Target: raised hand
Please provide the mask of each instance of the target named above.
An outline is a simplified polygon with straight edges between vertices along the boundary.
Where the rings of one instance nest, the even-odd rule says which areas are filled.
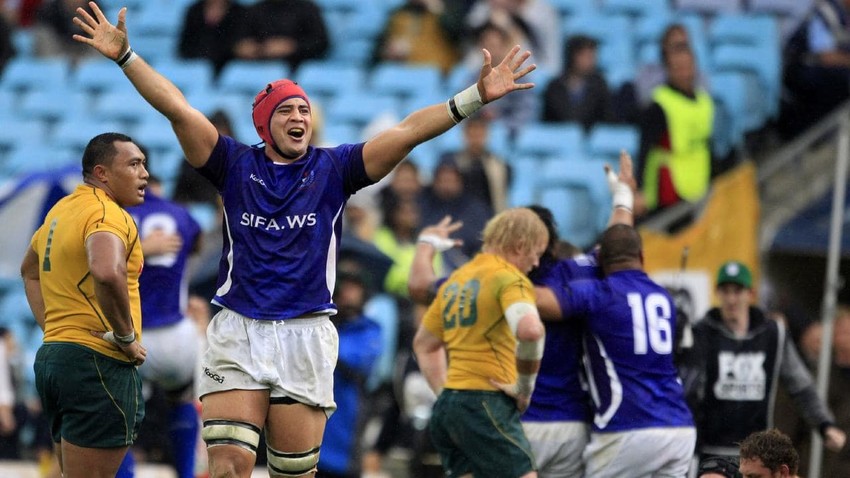
[[[491,66],[492,58],[488,49],[483,49],[484,61],[477,85],[483,103],[488,103],[500,98],[513,91],[533,88],[535,83],[519,83],[515,82],[537,68],[535,63],[522,67],[531,54],[529,50],[517,56],[521,46],[515,45],[500,63],[496,67]]]
[[[432,245],[438,252],[443,252],[454,247],[459,247],[463,245],[463,241],[459,239],[454,239],[449,236],[460,229],[463,225],[462,221],[458,221],[452,222],[451,216],[446,215],[439,223],[423,228],[419,236],[418,241],[425,242]]]
[[[72,20],[86,35],[73,34],[73,39],[79,42],[87,44],[108,58],[116,61],[129,49],[129,45],[125,23],[127,7],[121,8],[118,14],[118,21],[117,26],[111,24],[95,2],[89,2],[89,6],[94,14],[94,17],[81,7],[76,9],[76,15]]]

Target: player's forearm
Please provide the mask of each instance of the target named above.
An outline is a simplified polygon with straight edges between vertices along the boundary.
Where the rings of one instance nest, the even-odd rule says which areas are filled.
[[[432,391],[437,395],[441,393],[445,385],[447,378],[447,363],[443,349],[435,351],[427,352],[420,352],[416,354],[420,370],[428,383]]]
[[[434,258],[436,255],[436,250],[433,245],[423,242],[418,242],[416,246],[415,253],[408,279],[408,289],[411,299],[416,303],[426,305],[432,300],[432,287],[437,278],[433,265]]]
[[[34,318],[39,326],[43,331],[45,327],[45,306],[40,285],[40,280],[36,279],[24,279],[24,287],[26,298]]]
[[[121,336],[127,336],[134,332],[133,324],[130,306],[126,274],[122,277],[119,275],[105,280],[95,279],[94,288],[96,298],[104,315],[115,333]]]

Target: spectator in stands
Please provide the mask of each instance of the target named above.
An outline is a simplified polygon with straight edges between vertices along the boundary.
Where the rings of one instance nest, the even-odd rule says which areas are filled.
[[[408,291],[407,280],[415,252],[417,235],[421,225],[420,207],[417,201],[413,199],[394,199],[383,204],[383,220],[384,226],[379,227],[375,234],[374,242],[378,249],[392,258],[394,262],[385,279],[382,290],[401,297],[408,297]]]
[[[597,68],[597,40],[583,35],[577,35],[569,38],[566,43],[564,63],[561,74],[549,82],[544,93],[542,121],[547,122],[563,122],[568,121],[581,123],[586,129],[599,122],[611,120],[610,95],[606,81]]]
[[[463,223],[464,227],[460,230],[457,237],[464,242],[460,249],[467,258],[471,258],[479,251],[481,244],[481,234],[487,221],[493,214],[489,204],[476,197],[472,196],[466,189],[460,169],[454,161],[443,161],[436,168],[432,183],[425,191],[422,198],[422,224],[436,224],[447,215]]]
[[[813,380],[781,322],[768,318],[762,309],[753,305],[752,275],[748,267],[739,261],[728,261],[717,272],[716,290],[720,305],[710,310],[704,318],[693,327],[694,343],[682,374],[689,403],[694,414],[700,438],[699,452],[704,460],[713,456],[738,457],[738,444],[750,433],[772,427],[772,409],[780,382],[793,399],[797,408],[805,417],[810,429],[819,430],[828,449],[835,451],[843,449],[846,439],[846,433],[836,426],[835,419],[816,392]]]
[[[482,26],[498,17],[507,17],[523,31],[526,38],[526,43],[519,43],[526,49],[530,49],[535,52],[535,62],[541,69],[553,73],[559,71],[561,59],[562,39],[560,15],[546,0],[478,0],[471,8],[467,18],[468,25],[474,29]]]
[[[443,0],[408,0],[391,12],[380,37],[376,42],[373,54],[373,64],[381,61],[402,62],[413,64],[426,64],[439,67],[444,74],[449,72],[460,59],[460,53],[457,43],[453,42],[441,23],[441,15],[445,7]]]
[[[687,28],[683,24],[675,23],[668,26],[664,31],[661,38],[659,52],[660,63],[652,63],[641,65],[635,77],[634,83],[635,94],[639,108],[645,108],[652,103],[654,90],[666,82],[666,70],[663,64],[669,53],[681,50],[693,50]],[[706,90],[708,84],[707,79],[703,74],[698,72],[698,84]]]
[[[693,51],[686,48],[678,48],[668,52],[664,58],[668,81],[654,90],[652,104],[643,114],[640,123],[641,140],[637,176],[640,192],[635,199],[635,212],[638,216],[671,206],[682,201],[696,202],[703,198],[708,191],[711,175],[711,141],[714,117],[714,104],[710,94],[698,85]]]
[[[507,198],[511,175],[510,166],[499,156],[488,150],[487,143],[489,132],[489,121],[483,117],[477,116],[468,119],[463,126],[464,145],[462,149],[445,154],[440,158],[441,162],[450,161],[457,165],[463,179],[464,189],[472,195],[489,204],[494,212],[499,212],[507,208]]]
[[[72,21],[77,8],[87,8],[88,2],[84,0],[46,0],[37,11],[33,32],[35,36],[35,55],[41,57],[65,57],[75,62],[85,57],[96,57],[97,53],[72,39],[72,35],[77,33],[78,29]]]
[[[320,476],[324,478],[355,478],[360,476],[360,445],[364,426],[363,413],[366,408],[364,397],[366,383],[382,351],[381,326],[363,313],[368,296],[367,280],[358,274],[339,272],[333,299],[339,312],[331,318],[339,333],[339,355],[334,375],[334,396],[338,407],[327,423],[321,450],[319,464]]]
[[[199,0],[189,6],[185,14],[179,41],[179,57],[190,59],[208,59],[214,67],[216,75],[220,72],[227,62],[233,58],[237,32],[240,22],[244,20],[247,8],[237,1],[229,0]]]
[[[503,58],[511,49],[515,45],[524,43],[524,37],[519,26],[508,17],[495,17],[475,31],[476,44],[468,49],[462,64],[467,71],[468,77],[465,82],[473,81],[480,69],[480,53],[482,49],[487,49],[491,54],[494,62]],[[480,114],[489,120],[503,122],[509,128],[512,138],[519,129],[534,121],[538,116],[538,96],[531,92],[519,92],[517,94],[506,97],[503,101],[491,104],[482,109]]]
[[[7,63],[16,53],[12,40],[12,35],[14,28],[12,24],[5,15],[0,15],[0,73],[1,75]]]
[[[331,46],[321,9],[313,2],[308,0],[262,0],[249,6],[246,15],[245,21],[241,23],[236,35],[238,39],[234,48],[235,57],[245,60],[270,60],[279,59],[286,62],[293,70],[304,60],[322,58]]]
[[[834,413],[836,426],[843,430],[850,429],[850,401],[846,400],[850,392],[850,307],[841,304],[837,310],[834,324],[832,361],[829,366],[827,404]],[[776,427],[789,435],[796,446],[801,458],[799,471],[802,476],[809,476],[808,464],[811,445],[811,430],[786,393],[777,396],[775,416]],[[811,371],[816,370],[819,357],[823,330],[821,321],[812,322],[802,333],[799,344],[800,352]],[[822,459],[821,476],[840,476],[844,470],[850,470],[850,448],[846,448],[837,453],[831,452],[824,453]]]
[[[790,101],[785,104],[782,117],[783,133],[790,137],[801,131],[850,97],[850,0],[819,0],[816,6],[791,37],[786,45],[785,58],[784,82],[790,94]]]
[[[796,478],[798,469],[799,457],[790,438],[776,428],[768,430],[756,432],[750,435],[741,443],[740,458],[740,473],[747,478],[766,478],[770,477],[789,478]]]
[[[408,158],[400,163],[391,174],[389,183],[379,193],[381,203],[385,205],[388,201],[397,200],[419,200],[421,194],[423,190],[423,186],[418,167],[415,163]]]

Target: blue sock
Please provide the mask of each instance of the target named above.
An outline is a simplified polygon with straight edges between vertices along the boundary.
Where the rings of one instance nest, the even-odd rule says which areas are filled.
[[[194,478],[194,473],[196,442],[199,429],[199,420],[197,411],[193,403],[182,403],[172,408],[169,417],[169,435],[171,442],[175,468],[179,478]]]
[[[135,462],[133,454],[130,450],[128,450],[116,474],[116,478],[133,478],[134,474]]]

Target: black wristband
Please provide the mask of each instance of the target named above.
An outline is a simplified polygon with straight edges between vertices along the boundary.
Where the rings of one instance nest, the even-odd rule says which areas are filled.
[[[128,61],[134,52],[133,48],[128,48],[128,49],[119,59],[115,60],[119,67],[123,68],[124,66]]]

